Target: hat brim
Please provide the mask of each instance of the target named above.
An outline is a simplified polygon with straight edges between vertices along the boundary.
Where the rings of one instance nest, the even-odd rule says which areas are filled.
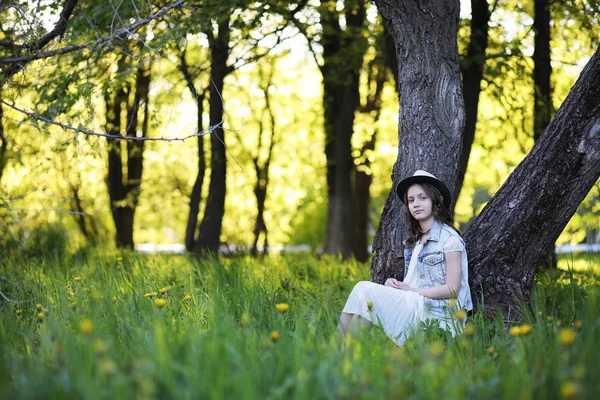
[[[411,185],[422,183],[427,183],[435,187],[439,191],[442,196],[443,203],[449,210],[452,200],[451,193],[447,186],[442,182],[438,179],[426,176],[410,176],[399,182],[396,188],[396,192],[401,201],[405,204],[404,194],[408,189]]]

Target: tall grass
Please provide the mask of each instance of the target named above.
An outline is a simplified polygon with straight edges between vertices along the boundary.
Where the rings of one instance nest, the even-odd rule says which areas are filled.
[[[369,278],[368,266],[303,255],[274,256],[260,260],[245,258],[213,260],[198,260],[182,256],[146,256],[92,252],[61,258],[6,255],[1,259],[0,290],[17,304],[0,299],[0,398],[208,398],[212,399],[299,398],[509,398],[590,398],[600,393],[598,350],[599,344],[598,285],[594,271],[555,270],[539,275],[523,328],[505,333],[502,320],[486,322],[479,312],[470,317],[465,333],[453,338],[433,326],[426,326],[399,349],[378,329],[341,340],[336,333],[337,318],[354,283]],[[281,303],[289,304],[288,312],[279,312],[274,305]]]

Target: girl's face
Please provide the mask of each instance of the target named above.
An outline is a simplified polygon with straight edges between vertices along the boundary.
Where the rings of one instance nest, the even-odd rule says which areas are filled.
[[[427,194],[424,190],[422,186],[415,184],[408,189],[407,193],[407,197],[408,207],[411,215],[419,222],[423,222],[433,217],[433,207],[432,200]]]

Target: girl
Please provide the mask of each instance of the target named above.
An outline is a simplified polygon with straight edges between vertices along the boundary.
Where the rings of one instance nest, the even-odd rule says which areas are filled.
[[[338,328],[342,336],[350,330],[355,330],[361,325],[370,327],[372,322],[381,326],[387,335],[400,347],[421,321],[437,320],[442,328],[456,334],[455,329],[464,327],[465,312],[455,313],[461,309],[472,310],[472,303],[468,279],[468,269],[467,256],[464,243],[457,232],[452,226],[452,218],[449,212],[451,201],[451,193],[445,184],[426,171],[417,170],[414,175],[403,180],[397,185],[396,192],[406,207],[408,238],[404,241],[405,277],[403,282],[390,278],[382,285],[366,281],[356,284],[348,299],[341,316]]]

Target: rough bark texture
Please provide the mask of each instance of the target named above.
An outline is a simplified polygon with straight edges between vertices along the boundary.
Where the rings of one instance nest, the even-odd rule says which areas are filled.
[[[535,47],[533,56],[534,66],[534,70],[533,75],[535,88],[534,95],[534,139],[537,141],[541,136],[550,122],[553,112],[551,97],[552,93],[551,86],[551,78],[552,70],[550,56],[550,7],[549,0],[534,0],[534,18],[533,27],[535,35],[534,40]]]
[[[224,131],[222,127],[223,111],[222,95],[225,76],[232,70],[227,65],[227,60],[229,53],[229,39],[230,35],[229,22],[229,15],[224,20],[220,21],[218,27],[218,37],[209,33],[209,43],[211,54],[211,70],[210,74],[211,80],[209,105],[210,124],[212,131],[210,136],[211,150],[211,170],[209,191],[202,221],[200,225],[198,239],[195,246],[195,253],[205,253],[218,254],[225,204],[226,182],[226,153]]]
[[[130,141],[125,144],[117,140],[109,140],[108,169],[107,182],[112,214],[116,230],[116,246],[122,248],[134,248],[133,234],[134,218],[139,198],[143,168],[143,159],[144,141]],[[141,137],[147,136],[148,118],[148,101],[150,78],[150,71],[144,66],[139,66],[137,72],[134,95],[132,100],[128,100],[128,94],[131,90],[123,86],[117,89],[114,98],[107,100],[107,133],[115,135],[122,135],[124,131],[127,136],[133,137],[137,136],[138,125],[138,113],[143,105],[143,117],[141,131]],[[123,147],[126,147],[127,178],[124,180],[122,155]],[[119,70],[122,71],[125,67],[124,56],[119,61]],[[125,120],[126,126],[121,125],[123,108],[126,113]]]
[[[323,29],[322,41],[323,49],[323,101],[326,139],[325,150],[327,163],[328,213],[324,251],[329,254],[339,254],[345,258],[350,256],[352,251],[353,228],[352,201],[353,192],[352,181],[354,166],[352,155],[352,139],[355,112],[359,104],[359,76],[367,46],[363,34],[366,15],[364,2],[356,0],[346,0],[344,6],[346,29],[342,29],[339,22],[340,17],[336,9],[336,1],[321,2],[320,12]]]
[[[455,205],[462,188],[467,168],[472,145],[474,140],[478,115],[478,107],[481,90],[481,82],[483,75],[486,58],[486,51],[488,44],[488,26],[491,14],[488,5],[487,0],[471,0],[471,8],[472,10],[470,39],[466,55],[461,61],[461,68],[463,84],[465,109],[465,128],[463,136],[462,152],[459,161],[459,165],[457,177],[453,195],[453,202]]]
[[[413,174],[416,169],[424,169],[434,174],[453,190],[462,143],[462,133],[464,125],[464,112],[462,88],[459,72],[457,41],[457,30],[459,14],[459,1],[407,1],[375,0],[377,5],[395,42],[398,65],[398,89],[400,106],[399,119],[399,145],[398,158],[394,166],[392,175],[393,185],[384,208],[380,224],[375,236],[373,245],[374,255],[371,266],[371,280],[382,283],[387,277],[403,278],[404,269],[403,248],[402,242],[405,230],[404,209],[395,193],[395,186],[400,179]]]
[[[3,110],[2,103],[0,103],[0,182],[1,182],[4,170],[6,166],[8,160],[8,156],[7,152],[8,148],[8,140],[6,136],[5,137],[3,122],[4,122],[3,115]],[[0,85],[0,99],[2,99],[2,89]]]
[[[464,234],[470,261],[470,284],[475,302],[483,298],[486,311],[492,315],[497,306],[501,306],[508,320],[520,318],[515,304],[520,301],[527,302],[537,267],[548,252],[584,198],[600,176],[600,91],[600,48],[598,48],[545,132],[536,143],[532,150],[513,172]]]

